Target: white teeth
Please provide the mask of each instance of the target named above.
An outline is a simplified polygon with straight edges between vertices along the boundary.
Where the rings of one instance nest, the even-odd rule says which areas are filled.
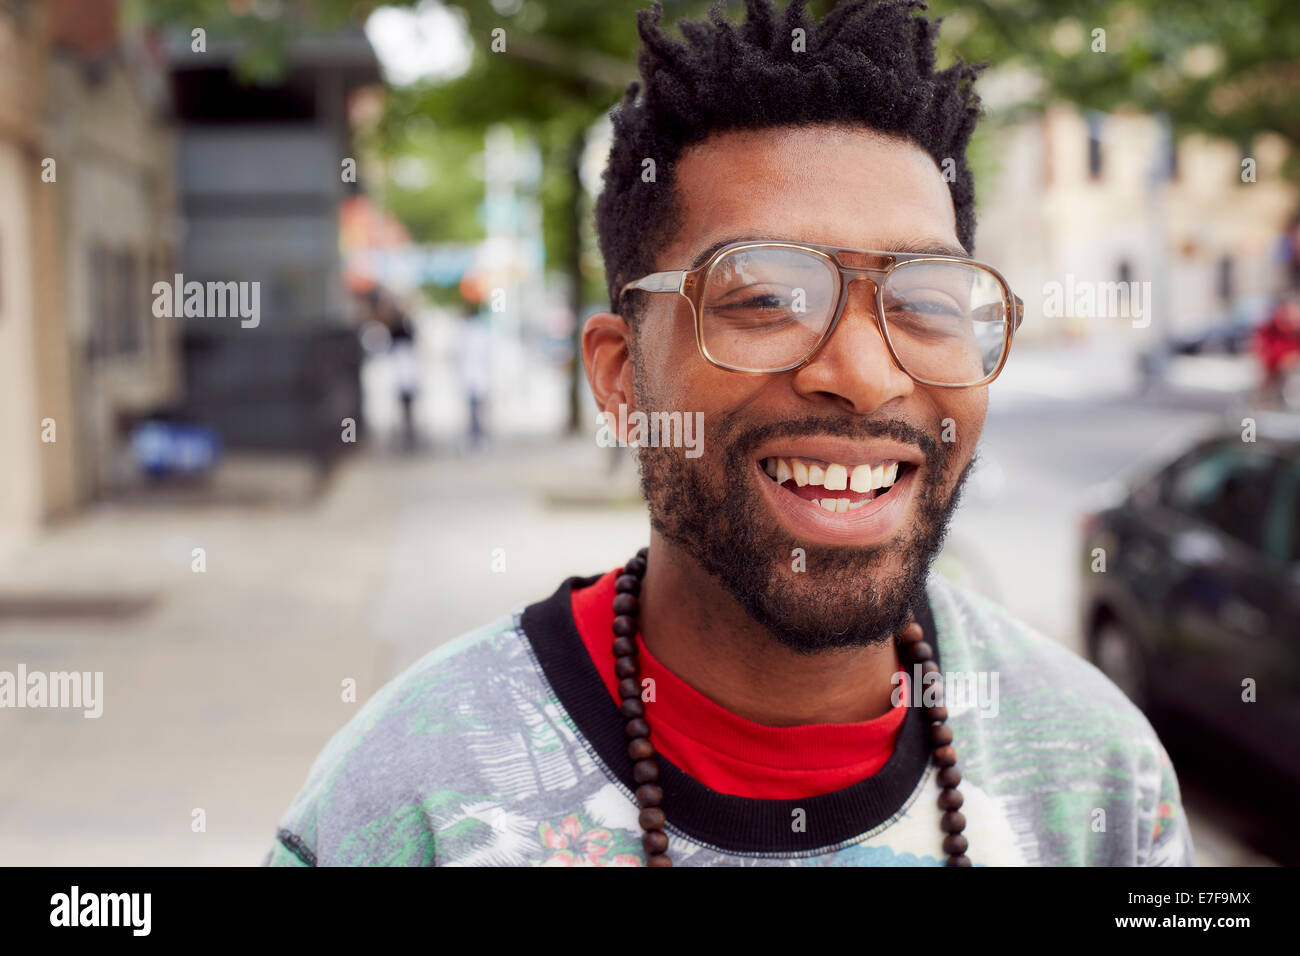
[[[836,462],[824,466],[808,463],[798,458],[767,457],[762,463],[763,470],[778,483],[784,483],[793,478],[798,488],[809,485],[822,486],[829,490],[843,490],[847,488],[855,492],[862,493],[890,487],[896,482],[900,465],[899,461],[886,461],[873,466],[864,464],[851,467]]]
[[[864,492],[872,490],[872,475],[873,471],[871,465],[859,465],[854,468],[851,475],[850,488],[856,492]]]
[[[855,502],[845,498],[824,498],[820,499],[812,499],[810,503],[832,513],[844,513],[862,508],[873,499],[865,499]]]
[[[855,510],[866,504],[871,499],[865,499],[859,502],[855,503],[845,498],[823,498],[821,499],[813,499],[811,503],[833,513],[845,513],[851,510]]]

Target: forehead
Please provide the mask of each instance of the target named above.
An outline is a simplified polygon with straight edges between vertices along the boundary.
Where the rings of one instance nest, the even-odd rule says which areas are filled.
[[[797,240],[868,249],[887,249],[927,243],[959,247],[950,191],[933,159],[914,143],[866,130],[825,127],[786,127],[761,130],[727,131],[685,149],[674,171],[682,215],[676,236],[658,255],[659,268],[683,268],[714,241],[731,236]]]

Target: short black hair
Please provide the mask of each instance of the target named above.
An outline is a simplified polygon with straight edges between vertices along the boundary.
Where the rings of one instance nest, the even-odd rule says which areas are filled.
[[[960,62],[936,73],[934,43],[939,24],[919,14],[927,8],[920,0],[847,0],[816,23],[805,13],[806,0],[791,0],[780,20],[771,0],[745,0],[748,16],[743,25],[729,23],[721,0],[709,8],[710,23],[679,20],[685,46],[666,36],[659,26],[663,11],[659,2],[637,14],[642,42],[637,61],[644,84],[633,81],[612,114],[613,140],[594,216],[613,311],[618,311],[618,289],[625,283],[655,270],[655,251],[670,239],[681,217],[673,171],[684,148],[724,130],[815,125],[867,128],[909,140],[927,152],[942,169],[948,159],[958,239],[972,253],[975,226],[973,179],[964,154],[981,109],[972,84],[980,68]],[[643,160],[654,159],[656,182],[642,182]],[[795,51],[795,29],[803,29],[804,50]]]

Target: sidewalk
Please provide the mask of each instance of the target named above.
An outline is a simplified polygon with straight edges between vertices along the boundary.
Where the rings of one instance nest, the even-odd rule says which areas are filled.
[[[645,520],[641,509],[546,509],[543,495],[547,485],[584,483],[604,474],[608,452],[583,441],[462,460],[433,457],[399,460],[364,454],[343,465],[320,500],[306,505],[103,505],[54,530],[0,571],[0,669],[103,671],[104,716],[86,720],[81,711],[14,709],[0,713],[0,865],[243,864],[258,862],[273,838],[275,823],[304,780],[311,761],[326,741],[385,680],[444,640],[554,589],[563,575],[604,570],[646,542]],[[493,573],[491,547],[505,547],[506,573]],[[631,460],[623,462],[617,488],[635,487]],[[343,703],[341,686],[355,679],[357,703]],[[204,548],[205,572],[192,571],[193,548]],[[206,814],[206,833],[190,828],[196,807]]]

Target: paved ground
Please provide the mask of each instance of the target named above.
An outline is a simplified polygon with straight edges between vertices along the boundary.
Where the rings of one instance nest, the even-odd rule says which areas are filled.
[[[647,527],[629,458],[609,477],[614,454],[585,439],[567,443],[511,441],[472,458],[455,457],[442,449],[411,457],[393,456],[381,441],[338,471],[319,498],[303,501],[295,468],[252,463],[242,472],[247,488],[277,491],[280,502],[261,505],[257,494],[216,496],[226,504],[174,498],[97,507],[45,536],[0,572],[0,668],[104,671],[105,714],[95,721],[67,711],[8,710],[0,742],[0,864],[244,864],[258,861],[270,843],[277,818],[302,783],[313,756],[358,705],[342,701],[341,683],[354,679],[362,702],[389,677],[439,643],[505,610],[549,593],[564,575],[605,570],[646,542]],[[1072,646],[1075,517],[1087,486],[1110,475],[1152,442],[1218,414],[1219,401],[1183,394],[1138,404],[1124,397],[1122,375],[1099,383],[1096,359],[1044,352],[996,395],[986,432],[986,467],[957,518],[943,570],[991,593],[1050,635]],[[1261,861],[1193,807],[1194,836],[1202,864]],[[206,812],[205,833],[191,827],[195,808]],[[194,548],[204,548],[205,572],[193,571]],[[491,570],[498,547],[506,560],[504,574]]]

